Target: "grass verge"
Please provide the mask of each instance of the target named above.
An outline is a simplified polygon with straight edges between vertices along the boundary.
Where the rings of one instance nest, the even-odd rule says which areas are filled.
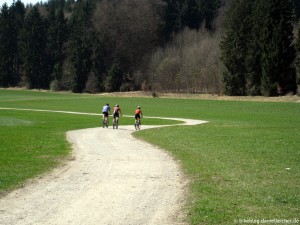
[[[210,123],[198,126],[181,126],[156,130],[147,130],[134,134],[138,137],[155,144],[169,151],[181,161],[183,170],[191,178],[190,193],[187,205],[187,217],[190,224],[239,224],[243,221],[281,219],[299,221],[300,191],[299,181],[300,177],[300,141],[299,137],[300,125],[300,105],[296,103],[271,103],[249,102],[228,102],[200,101],[196,104],[193,104],[192,108],[199,108],[186,113],[187,117],[193,118],[197,117],[193,112],[199,112],[199,118],[211,121]]]

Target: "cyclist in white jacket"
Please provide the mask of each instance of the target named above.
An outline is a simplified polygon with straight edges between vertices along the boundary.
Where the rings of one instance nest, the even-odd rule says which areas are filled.
[[[108,103],[105,105],[104,104],[102,111],[103,115],[103,119],[108,117],[108,115],[110,111],[110,107]]]

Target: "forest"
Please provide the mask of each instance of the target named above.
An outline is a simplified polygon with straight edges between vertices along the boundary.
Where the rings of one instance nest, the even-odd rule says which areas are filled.
[[[274,96],[290,94],[297,94],[300,83],[300,47],[299,30],[300,0],[129,0],[47,0],[34,5],[24,5],[21,0],[17,0],[12,5],[2,4],[0,14],[0,87],[22,87],[30,89],[49,89],[55,91],[70,91],[78,93],[118,92],[138,90],[156,92],[202,93],[226,95],[257,95]]]

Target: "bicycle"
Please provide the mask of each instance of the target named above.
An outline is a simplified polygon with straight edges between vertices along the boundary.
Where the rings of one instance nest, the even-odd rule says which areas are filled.
[[[140,122],[140,118],[136,119],[136,120],[134,125],[136,130],[140,130],[141,125]]]
[[[103,119],[102,117],[102,125],[104,129],[105,127],[108,128],[109,122],[108,121],[108,117],[104,117]]]
[[[117,117],[113,117],[113,129],[118,129],[118,123],[119,117],[115,116]]]

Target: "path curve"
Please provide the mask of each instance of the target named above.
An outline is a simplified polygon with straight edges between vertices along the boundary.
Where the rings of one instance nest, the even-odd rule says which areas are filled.
[[[12,192],[0,199],[0,225],[7,225],[13,224],[20,225],[61,225],[70,224],[74,225],[121,224],[183,224],[180,213],[184,198],[184,193],[187,182],[180,171],[178,163],[164,151],[140,140],[135,139],[131,134],[134,130],[133,126],[121,126],[118,130],[98,128],[71,131],[67,132],[67,139],[73,144],[73,156],[71,160],[61,167],[54,169],[51,173],[33,181],[24,187]],[[187,124],[200,124],[207,121],[188,120],[176,118],[183,121]],[[157,126],[143,126],[143,129],[152,128]],[[75,112],[63,112],[67,113],[77,113]]]

